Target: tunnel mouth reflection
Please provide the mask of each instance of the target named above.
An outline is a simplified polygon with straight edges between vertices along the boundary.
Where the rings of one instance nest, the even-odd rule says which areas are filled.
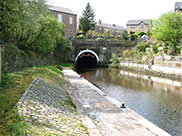
[[[77,69],[84,68],[82,69],[89,68],[96,68],[97,66],[97,60],[95,55],[89,52],[84,52],[86,53],[81,54],[78,58],[76,62],[76,65]]]

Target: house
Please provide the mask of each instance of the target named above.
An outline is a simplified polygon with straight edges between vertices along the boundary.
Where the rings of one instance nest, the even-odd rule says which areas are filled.
[[[150,25],[150,19],[143,19],[141,20],[129,20],[126,25],[127,27],[127,29],[128,33],[132,33],[141,32],[141,31],[147,33],[149,32],[150,28],[149,23]]]
[[[52,13],[58,20],[59,22],[63,22],[65,25],[65,36],[67,40],[70,40],[76,37],[77,20],[77,14],[74,13],[74,12],[67,8],[65,8],[54,6],[50,6],[49,9]]]
[[[100,21],[96,23],[95,32],[102,33],[109,32],[115,34],[113,35],[117,34],[121,34],[123,32],[124,28],[125,27],[113,24],[102,23],[101,21]]]
[[[181,12],[182,14],[182,2],[176,2],[175,5],[174,11],[177,13]]]

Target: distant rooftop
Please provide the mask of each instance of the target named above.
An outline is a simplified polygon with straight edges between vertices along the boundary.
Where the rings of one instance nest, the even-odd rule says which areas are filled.
[[[114,29],[123,30],[126,29],[122,26],[117,25],[113,24],[110,24],[97,22],[96,26],[104,27]]]
[[[49,9],[53,11],[56,11],[70,14],[76,15],[76,13],[75,13],[71,10],[70,9],[61,7],[49,5]]]
[[[143,19],[139,20],[129,20],[127,23],[127,25],[137,25],[141,23],[142,22],[145,24],[149,24],[151,19]]]
[[[182,10],[182,2],[176,2],[175,5],[175,10],[179,9]]]

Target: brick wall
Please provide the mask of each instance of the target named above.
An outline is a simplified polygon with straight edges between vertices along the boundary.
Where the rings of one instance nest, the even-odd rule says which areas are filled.
[[[74,36],[72,37],[76,37],[76,32],[77,22],[76,24],[77,20],[77,16],[72,14],[64,13],[63,12],[51,11],[52,13],[55,17],[56,18],[58,19],[58,14],[61,14],[62,16],[62,21],[65,25],[65,35],[66,39],[68,39],[69,41],[70,37]],[[69,20],[71,16],[72,18],[72,24],[70,24]]]

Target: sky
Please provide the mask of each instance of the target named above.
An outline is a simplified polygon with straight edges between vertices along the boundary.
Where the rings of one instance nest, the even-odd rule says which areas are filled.
[[[162,14],[167,12],[170,11],[174,11],[174,8],[175,2],[180,2],[180,0],[49,0],[49,4],[57,6],[62,7],[68,8],[77,13],[77,19],[79,19],[81,15],[82,17],[82,12],[85,8],[88,2],[89,2],[93,9],[95,13],[95,19],[98,23],[99,19],[104,23],[120,25],[126,27],[126,24],[128,20],[142,19],[155,19],[159,18]]]

